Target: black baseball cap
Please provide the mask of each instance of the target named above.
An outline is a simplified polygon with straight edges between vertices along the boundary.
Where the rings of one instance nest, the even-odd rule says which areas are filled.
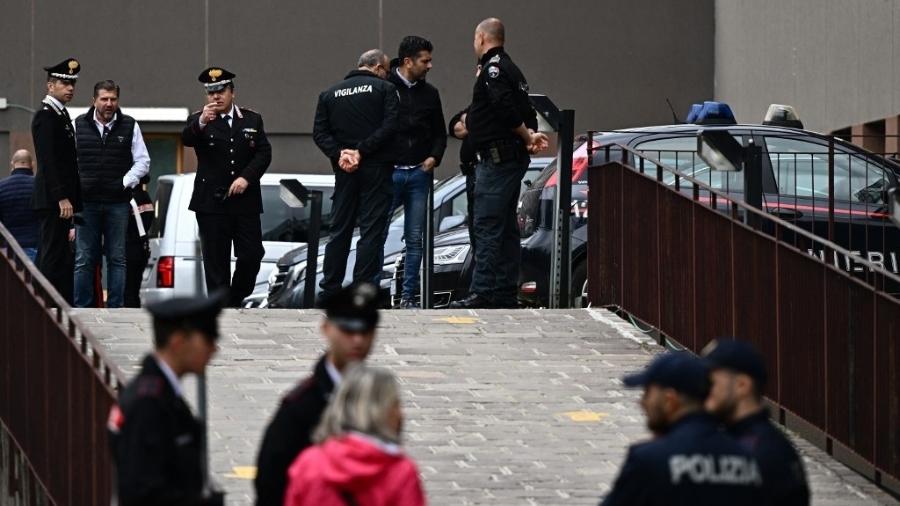
[[[343,288],[328,297],[323,302],[327,319],[343,330],[350,332],[367,332],[373,330],[377,325],[379,320],[378,305],[378,291],[374,285],[369,283],[358,283]]]
[[[688,352],[668,352],[656,357],[643,371],[623,377],[623,383],[629,387],[646,386],[652,384],[673,389],[682,394],[701,401],[707,397],[710,387],[709,370],[707,365],[698,358]]]
[[[703,349],[702,354],[704,360],[712,370],[722,368],[746,374],[752,378],[761,393],[767,382],[767,376],[765,362],[762,356],[750,342],[731,338],[720,338],[712,341]]]

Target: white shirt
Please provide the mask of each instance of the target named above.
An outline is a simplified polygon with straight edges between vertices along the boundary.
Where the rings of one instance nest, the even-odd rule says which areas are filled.
[[[331,362],[330,360],[326,358],[325,363],[325,367],[326,371],[333,382],[336,387],[341,383],[342,379],[341,373],[337,369]]]
[[[404,75],[400,72],[399,68],[395,70],[396,74],[407,87],[410,88],[414,87],[417,83],[416,81],[410,81],[406,79]]]
[[[66,109],[65,105],[50,95],[46,95],[44,101],[45,102],[49,101],[50,102],[57,108],[61,111],[66,111]]]
[[[150,161],[149,154],[140,129],[139,124],[135,121],[132,137],[131,151],[133,162],[131,169],[124,175],[122,180],[124,188],[133,188],[139,184],[141,178],[149,173]],[[96,109],[94,109],[93,121],[99,132],[102,138],[104,124],[99,120]],[[110,122],[105,125],[111,130],[118,118],[118,113],[116,113]],[[74,119],[72,122],[73,130],[76,128]]]
[[[167,379],[178,397],[183,397],[183,393],[182,391],[180,382],[174,372],[165,361],[158,357],[154,355],[154,358],[164,375]]]

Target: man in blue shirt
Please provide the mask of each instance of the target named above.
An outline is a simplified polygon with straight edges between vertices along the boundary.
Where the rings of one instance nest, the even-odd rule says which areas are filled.
[[[0,182],[0,221],[10,232],[32,261],[36,259],[39,234],[38,219],[31,205],[31,201],[34,184],[33,163],[33,157],[29,151],[22,149],[15,152],[10,163],[12,170],[11,175]]]

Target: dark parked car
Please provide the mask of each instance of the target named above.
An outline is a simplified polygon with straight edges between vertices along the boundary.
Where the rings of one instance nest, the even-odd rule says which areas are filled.
[[[445,272],[454,271],[459,272],[469,255],[468,234],[466,225],[467,207],[464,176],[458,174],[436,183],[434,190],[434,222],[437,229],[434,254],[435,273],[434,286],[436,292],[456,293],[457,282],[451,282],[444,286]],[[303,246],[286,253],[279,260],[269,279],[269,296],[263,307],[284,308],[302,308],[306,269],[307,249]],[[404,215],[401,207],[393,216],[386,241],[382,289],[391,290],[394,271],[399,256],[404,247],[402,239],[404,223]],[[446,232],[452,232],[455,238],[457,232],[466,237],[464,252],[457,251],[456,247],[445,249],[437,237]],[[550,160],[549,158],[534,158],[523,180],[523,189],[537,176]],[[348,261],[347,273],[351,275],[355,261],[357,236],[354,236]],[[320,246],[317,264],[317,288],[322,276],[322,265],[324,258],[324,244]],[[344,281],[350,283],[350,275]]]
[[[822,237],[827,237],[829,144],[831,137],[802,129],[776,125],[736,124],[732,118],[711,118],[717,124],[705,124],[702,118],[695,123],[620,130],[595,134],[593,141],[595,147],[622,145],[697,179],[717,190],[742,198],[744,173],[713,171],[697,154],[697,134],[699,130],[725,130],[744,146],[750,140],[762,149],[764,207],[767,212]],[[897,163],[839,139],[834,139],[834,242],[895,274],[900,268],[900,230],[890,221],[886,205],[886,191],[897,184],[900,167]],[[519,224],[524,238],[520,279],[520,301],[527,305],[547,306],[551,253],[554,243],[552,228],[553,201],[556,189],[557,166],[555,161],[547,167],[522,196],[519,209]],[[572,264],[573,294],[577,304],[586,305],[587,237],[587,143],[580,143],[573,157],[572,198]],[[828,259],[820,248],[803,246],[809,253],[849,271],[863,271],[853,258],[830,253]],[[594,151],[593,164],[602,163],[605,151]],[[674,186],[676,177],[666,173],[664,182]],[[610,157],[620,159],[623,152],[612,149]],[[636,161],[629,156],[629,164]]]

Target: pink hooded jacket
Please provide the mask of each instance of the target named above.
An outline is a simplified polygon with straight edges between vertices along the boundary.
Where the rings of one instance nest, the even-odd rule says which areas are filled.
[[[426,501],[415,463],[395,446],[383,444],[370,437],[354,434],[329,439],[322,444],[310,447],[298,456],[288,470],[288,484],[284,505],[291,506],[424,506]]]

